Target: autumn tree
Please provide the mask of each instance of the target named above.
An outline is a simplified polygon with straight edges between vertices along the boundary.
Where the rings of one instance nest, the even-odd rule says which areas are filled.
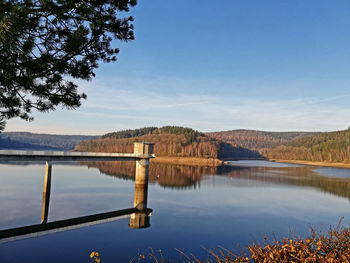
[[[108,62],[116,61],[119,49],[111,46],[112,40],[129,41],[134,39],[132,17],[125,14],[136,4],[136,0],[86,0],[82,1],[70,0],[0,0],[0,127],[4,128],[6,120],[17,117],[27,120],[33,120],[32,112],[33,108],[42,112],[53,110],[60,106],[71,109],[81,106],[81,100],[86,98],[86,94],[78,92],[78,85],[71,80],[78,79],[89,80],[95,76],[94,71],[98,66],[99,61]]]

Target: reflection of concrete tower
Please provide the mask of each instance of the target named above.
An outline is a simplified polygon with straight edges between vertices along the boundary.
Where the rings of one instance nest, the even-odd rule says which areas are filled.
[[[134,213],[130,215],[129,226],[131,228],[139,229],[142,228],[146,228],[150,227],[150,218],[151,214],[150,209],[148,209],[144,212]]]
[[[135,142],[134,145],[134,154],[140,156],[143,159],[136,160],[135,187],[134,202],[134,208],[136,208],[141,212],[134,213],[130,216],[130,220],[129,227],[134,228],[143,228],[151,226],[149,222],[150,211],[147,207],[148,184],[149,174],[149,155],[153,154],[153,144],[144,142]],[[146,158],[143,158],[142,155],[145,155]]]
[[[148,184],[149,172],[149,159],[136,160],[135,186],[134,201],[134,207],[141,211],[145,210],[147,207]]]

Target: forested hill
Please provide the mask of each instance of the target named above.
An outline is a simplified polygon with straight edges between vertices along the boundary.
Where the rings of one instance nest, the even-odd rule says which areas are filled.
[[[159,128],[155,127],[143,127],[145,128],[135,129],[130,129],[114,132],[108,133],[104,135],[102,135],[102,138],[117,138],[115,139],[128,138],[135,137],[145,135],[151,133],[155,130]]]
[[[286,143],[296,138],[304,136],[313,135],[318,134],[315,132],[270,132],[266,131],[250,130],[241,129],[237,130],[213,132],[206,133],[207,135],[217,139],[219,139],[236,146],[242,147],[253,150],[257,150],[265,148],[271,148],[281,144]]]
[[[0,134],[0,149],[6,149],[29,150],[55,150],[68,151],[73,150],[76,145],[80,142],[84,140],[95,139],[99,137],[97,136],[69,135],[62,135],[42,134],[38,134],[26,132],[4,132]]]
[[[292,160],[301,160],[319,162],[333,162],[350,163],[350,128],[347,130],[332,132],[326,132],[315,135],[314,136],[302,137],[280,146],[274,148],[267,151],[267,157],[271,159]]]
[[[232,145],[208,136],[203,133],[194,130],[190,128],[179,127],[175,126],[166,126],[161,128],[148,127],[135,130],[128,130],[107,134],[98,139],[80,142],[75,148],[76,151],[95,152],[133,152],[133,142],[140,141],[148,141],[154,143],[154,151],[157,156],[180,157],[216,158],[220,159],[241,158],[255,158],[260,157],[258,153],[239,147],[233,147]]]

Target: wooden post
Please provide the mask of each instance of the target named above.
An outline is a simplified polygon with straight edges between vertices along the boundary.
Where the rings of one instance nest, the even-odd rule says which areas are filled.
[[[41,224],[42,223],[47,223],[48,217],[49,203],[50,199],[51,181],[51,175],[52,167],[50,162],[48,161],[46,162],[45,175],[43,191],[42,210]]]

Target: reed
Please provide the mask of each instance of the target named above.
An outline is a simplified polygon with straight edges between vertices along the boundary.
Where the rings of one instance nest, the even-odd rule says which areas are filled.
[[[194,254],[187,254],[182,251],[178,250],[180,259],[176,260],[165,258],[161,250],[155,252],[152,248],[145,254],[140,253],[129,261],[132,263],[151,262],[162,263],[175,262],[198,263],[223,263],[246,262],[283,263],[287,262],[304,263],[316,263],[320,262],[339,263],[350,263],[350,228],[344,227],[339,223],[337,227],[331,227],[326,231],[316,231],[312,227],[308,237],[304,238],[299,238],[295,236],[291,238],[285,238],[281,240],[274,239],[269,241],[265,236],[263,243],[254,243],[243,249],[238,253],[231,250],[220,247],[217,249],[207,250],[209,256],[205,259],[198,259]]]

